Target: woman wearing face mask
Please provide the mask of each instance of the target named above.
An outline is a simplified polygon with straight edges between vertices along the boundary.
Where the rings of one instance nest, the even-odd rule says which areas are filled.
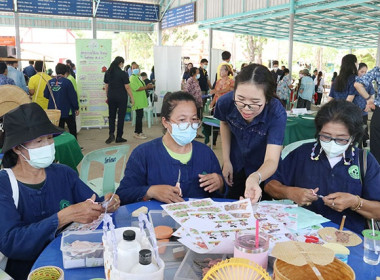
[[[254,202],[258,201],[261,196],[261,189],[260,184],[276,172],[282,148],[286,123],[286,113],[281,103],[275,95],[276,84],[270,72],[264,65],[252,64],[243,68],[235,80],[235,87],[234,91],[221,96],[216,104],[214,116],[220,120],[220,130],[222,141],[223,163],[223,175],[229,187],[227,197],[237,199],[243,196],[250,199]]]
[[[161,112],[162,122],[164,129],[164,136],[143,144],[134,149],[128,161],[125,171],[125,175],[121,182],[117,192],[121,199],[122,204],[132,203],[137,201],[154,199],[166,203],[179,202],[184,201],[182,197],[201,198],[222,195],[224,185],[218,160],[212,151],[205,145],[194,140],[197,129],[202,125],[197,115],[195,98],[186,92],[167,93],[164,99]],[[180,188],[175,186],[179,178]]]
[[[4,115],[3,127],[5,136],[2,150],[4,154],[2,165],[6,170],[0,171],[0,218],[2,222],[0,229],[0,252],[9,258],[6,264],[1,260],[0,267],[15,279],[26,279],[33,264],[46,245],[50,243],[61,230],[71,222],[89,223],[97,219],[104,210],[101,205],[94,202],[100,200],[90,188],[79,179],[78,175],[70,168],[64,165],[52,164],[55,157],[55,152],[53,136],[62,133],[62,130],[52,125],[43,109],[36,102],[22,105],[16,109]],[[115,211],[119,206],[119,199],[116,195],[109,204],[107,211]],[[107,194],[104,200],[109,200],[112,194]]]
[[[200,76],[199,69],[195,67],[192,67],[189,72],[190,76],[191,77],[187,80],[186,87],[186,91],[192,95],[195,99],[198,112],[198,118],[202,118],[203,103],[202,98],[202,94],[200,86],[198,80]]]
[[[365,176],[361,174],[360,166],[363,162],[363,151],[355,147],[363,133],[361,111],[357,106],[344,100],[334,100],[321,107],[315,119],[317,142],[304,144],[289,154],[280,164],[278,171],[269,181],[264,190],[276,199],[290,199],[298,204],[324,216],[335,223],[339,223],[344,215],[346,215],[345,227],[359,233],[365,228],[365,219],[380,219],[380,167],[376,160],[371,153],[367,153],[367,166]]]
[[[139,65],[135,64],[132,67],[132,74],[130,77],[130,85],[135,103],[133,104],[132,109],[136,111],[135,130],[134,137],[143,140],[148,138],[144,135],[142,129],[142,121],[144,113],[144,108],[148,107],[148,101],[146,91],[153,88],[152,84],[145,85],[145,84],[140,78],[140,72]]]

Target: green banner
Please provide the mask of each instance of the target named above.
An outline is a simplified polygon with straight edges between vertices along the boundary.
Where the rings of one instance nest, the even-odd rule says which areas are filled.
[[[111,62],[111,57],[112,45],[111,40],[105,39],[76,39],[76,58],[77,64],[76,69],[77,71],[76,76],[79,100],[81,122],[81,126],[86,128],[91,127],[108,127],[108,107],[106,101],[107,98],[104,87],[104,75]]]

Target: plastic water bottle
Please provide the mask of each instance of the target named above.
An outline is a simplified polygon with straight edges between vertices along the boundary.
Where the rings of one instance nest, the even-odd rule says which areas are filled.
[[[117,264],[117,269],[126,273],[130,273],[131,269],[138,263],[138,257],[140,249],[141,251],[141,246],[137,240],[135,240],[136,234],[133,230],[125,230],[123,233],[123,240],[120,241],[117,246],[117,257],[118,255]]]
[[[158,271],[158,266],[153,263],[152,262],[152,254],[151,250],[147,249],[142,249],[144,250],[140,250],[139,255],[139,264],[132,268],[131,273],[136,274],[147,274],[152,273]]]

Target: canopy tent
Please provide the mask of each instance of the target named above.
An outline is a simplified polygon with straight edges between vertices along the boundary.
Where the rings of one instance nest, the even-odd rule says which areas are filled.
[[[200,29],[209,29],[253,35],[279,39],[289,39],[289,32],[291,28],[291,24],[290,16],[292,13],[292,5],[294,5],[294,17],[293,40],[295,41],[338,48],[376,48],[378,45],[378,36],[380,32],[380,1],[358,0],[299,0],[292,2],[292,0],[283,1],[279,0],[267,1],[257,1],[265,4],[253,9],[246,11],[250,1],[239,0],[235,1],[221,0],[219,7],[219,11],[214,11],[214,16],[210,18],[209,13],[205,14],[204,19],[198,22]],[[207,12],[209,7],[204,8]]]

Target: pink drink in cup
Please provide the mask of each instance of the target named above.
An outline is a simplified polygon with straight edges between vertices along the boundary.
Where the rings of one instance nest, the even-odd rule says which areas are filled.
[[[247,231],[236,232],[236,238],[235,236],[234,255],[235,258],[241,258],[248,259],[256,263],[266,269],[268,264],[268,253],[269,243],[267,235],[264,233],[259,233],[259,245],[257,249],[255,245],[255,240],[256,236],[254,231],[245,230]]]

